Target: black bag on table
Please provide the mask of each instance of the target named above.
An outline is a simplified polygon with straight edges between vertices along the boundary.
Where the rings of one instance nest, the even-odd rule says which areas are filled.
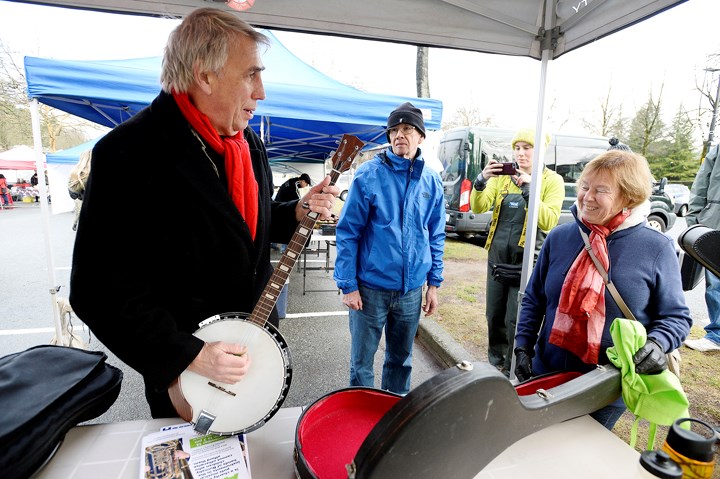
[[[511,264],[494,264],[490,263],[492,278],[498,282],[510,286],[519,286],[522,272],[522,264],[515,265]]]
[[[4,417],[0,424],[0,470],[4,479],[17,479],[29,477],[41,468],[52,456],[69,430],[78,424],[95,418],[107,411],[119,395],[123,374],[121,370],[106,363],[107,355],[103,352],[51,345],[41,345],[0,358],[0,409]]]

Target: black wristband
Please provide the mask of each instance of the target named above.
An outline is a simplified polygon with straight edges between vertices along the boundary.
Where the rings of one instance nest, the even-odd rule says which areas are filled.
[[[486,181],[483,176],[481,172],[477,177],[473,185],[474,189],[478,191],[482,191],[485,189],[486,185]]]
[[[526,202],[527,203],[529,203],[530,188],[528,184],[524,184],[520,187],[523,198]]]

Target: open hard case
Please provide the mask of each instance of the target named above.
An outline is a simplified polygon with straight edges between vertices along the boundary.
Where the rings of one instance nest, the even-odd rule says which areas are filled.
[[[688,228],[680,234],[677,241],[684,252],[716,276],[720,276],[720,231],[701,224],[696,224]]]
[[[518,440],[545,427],[584,415],[608,405],[621,395],[620,371],[611,366],[602,366],[586,374],[562,373],[541,376],[515,386],[491,364],[463,362],[438,374],[417,387],[404,397],[373,388],[347,388],[325,395],[306,408],[300,417],[296,428],[294,457],[296,476],[303,479],[374,478],[472,478],[499,454]]]

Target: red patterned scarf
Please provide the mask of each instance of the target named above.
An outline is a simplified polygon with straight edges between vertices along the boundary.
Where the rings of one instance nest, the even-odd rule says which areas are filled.
[[[597,364],[605,319],[605,283],[584,247],[573,263],[563,283],[559,302],[549,340],[550,343],[567,350],[578,356],[586,364]],[[591,230],[589,241],[593,251],[600,262],[607,271],[609,267],[609,258],[606,239],[630,214],[630,210],[619,213],[605,225],[589,224],[582,220]]]
[[[258,185],[254,175],[249,146],[241,131],[232,137],[220,137],[207,116],[198,110],[191,102],[187,94],[173,92],[173,96],[184,116],[190,124],[209,145],[216,152],[224,157],[225,167],[228,183],[228,191],[239,212],[245,220],[250,230],[251,235],[254,241],[256,235],[258,215]]]

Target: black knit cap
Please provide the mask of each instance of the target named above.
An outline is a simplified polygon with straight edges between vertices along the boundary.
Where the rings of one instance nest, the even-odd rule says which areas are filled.
[[[405,102],[396,108],[388,117],[387,126],[388,129],[396,126],[402,123],[414,126],[419,131],[423,137],[426,137],[424,121],[421,110],[417,108],[409,102]],[[389,134],[387,132],[388,141],[390,141]]]

